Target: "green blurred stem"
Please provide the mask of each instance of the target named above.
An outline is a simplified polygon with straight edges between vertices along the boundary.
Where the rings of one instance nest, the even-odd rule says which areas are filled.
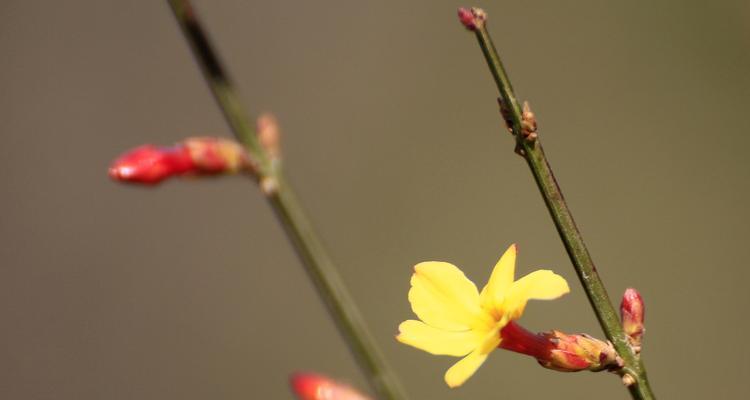
[[[654,396],[649,385],[644,365],[629,344],[628,339],[621,326],[617,313],[610,300],[603,283],[598,274],[596,268],[557,183],[539,140],[527,140],[522,132],[522,111],[485,24],[480,24],[474,31],[500,93],[501,100],[508,112],[509,121],[520,152],[528,163],[557,229],[600,324],[607,337],[613,344],[625,364],[619,374],[632,374],[636,382],[628,387],[634,399],[653,399]]]
[[[273,162],[259,142],[233,86],[197,18],[194,9],[187,0],[169,0],[170,5],[215,98],[237,139],[243,143],[252,157],[257,163],[258,177],[271,206],[288,236],[310,278],[372,387],[380,399],[387,400],[407,399],[406,395],[368,330],[360,312],[294,194],[279,168],[277,162]]]

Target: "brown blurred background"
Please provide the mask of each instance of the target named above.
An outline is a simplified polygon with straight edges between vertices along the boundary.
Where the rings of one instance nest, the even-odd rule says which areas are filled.
[[[217,399],[292,398],[285,381],[290,370],[315,370],[367,387],[256,187],[241,178],[169,182],[154,190],[116,185],[105,175],[110,160],[124,150],[145,142],[169,144],[189,135],[229,134],[165,2],[161,1],[4,1],[0,1],[0,324],[0,399]],[[616,377],[592,373],[562,374],[540,369],[532,359],[498,351],[462,389],[448,390],[441,375],[457,359],[430,355],[395,342],[396,324],[412,316],[406,297],[412,264],[429,259],[450,261],[462,267],[473,280],[483,285],[500,253],[512,242],[520,243],[519,275],[541,266],[554,269],[571,281],[572,293],[560,301],[531,303],[522,321],[529,329],[601,333],[527,169],[500,122],[495,101],[496,92],[475,40],[455,20],[456,1],[305,2],[195,1],[252,114],[272,110],[283,124],[287,171],[379,342],[414,399],[628,398]],[[579,1],[482,1],[490,16],[490,28],[520,96],[533,102],[548,155],[613,299],[629,286],[639,287],[647,302],[646,360],[654,388],[661,399],[743,398],[749,374],[747,340],[750,172],[748,103],[750,99],[750,4],[746,1]]]

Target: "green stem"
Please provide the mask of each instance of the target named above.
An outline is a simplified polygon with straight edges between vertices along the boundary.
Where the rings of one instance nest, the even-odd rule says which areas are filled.
[[[368,377],[373,388],[380,399],[406,399],[407,397],[398,379],[389,367],[370,334],[360,313],[334,266],[314,232],[310,223],[300,207],[295,195],[284,178],[279,175],[278,190],[269,199],[275,212],[279,218],[307,268],[307,272],[315,285],[356,357],[362,369]]]
[[[560,236],[604,332],[624,362],[621,374],[627,373],[632,375],[636,382],[628,387],[634,399],[654,399],[647,377],[645,368],[639,357],[629,344],[627,336],[623,330],[616,311],[612,304],[602,281],[567,205],[538,138],[534,140],[527,139],[522,131],[522,111],[495,47],[484,23],[478,23],[474,31],[491,72],[499,90],[502,103],[507,110],[507,115],[520,152],[524,157],[531,170]]]
[[[361,314],[299,203],[285,177],[260,144],[230,80],[199,22],[188,0],[168,0],[175,16],[200,65],[206,80],[216,100],[237,139],[245,145],[251,156],[258,163],[258,176],[264,187],[269,203],[288,236],[316,289],[362,370],[379,398],[385,400],[407,399],[406,395],[368,330]]]

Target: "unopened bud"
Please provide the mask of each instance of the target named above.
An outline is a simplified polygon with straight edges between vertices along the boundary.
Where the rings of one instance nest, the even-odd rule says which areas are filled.
[[[171,176],[184,173],[192,168],[192,162],[186,149],[175,147],[159,147],[148,144],[137,147],[123,154],[114,161],[109,169],[109,176],[116,181],[146,184],[156,184]]]
[[[281,154],[280,138],[281,136],[280,130],[277,119],[271,114],[262,114],[256,121],[258,139],[261,145],[265,150],[271,159],[276,159],[280,158]]]
[[[483,26],[486,20],[487,16],[485,11],[479,8],[473,7],[469,9],[462,7],[458,9],[458,16],[460,21],[468,30],[475,31]]]
[[[632,288],[627,288],[623,296],[620,308],[623,329],[628,336],[631,344],[636,352],[640,351],[644,330],[645,306],[642,297],[636,289]]]
[[[528,130],[535,131],[536,129],[536,122],[535,115],[531,109],[528,101],[524,101],[522,108],[522,118],[529,126]]]
[[[522,113],[522,118],[521,125],[522,133],[525,139],[532,142],[537,139],[537,122],[535,116],[530,107],[530,105],[526,100],[523,104]]]
[[[538,359],[539,363],[546,368],[566,372],[571,372],[584,370],[599,371],[606,369],[615,369],[621,367],[622,363],[611,343],[596,339],[588,335],[570,335],[554,330],[543,335],[554,345],[546,359]]]
[[[295,373],[290,378],[290,382],[292,389],[299,400],[368,400],[370,399],[349,386],[335,381],[324,376],[312,373]]]
[[[235,142],[231,140],[209,137],[187,139],[171,147],[160,147],[152,145],[143,145],[125,153],[115,160],[109,168],[109,174],[112,179],[122,182],[145,184],[156,184],[172,176],[191,175],[209,175],[225,173],[235,173],[243,169],[252,170],[252,164],[243,148]]]

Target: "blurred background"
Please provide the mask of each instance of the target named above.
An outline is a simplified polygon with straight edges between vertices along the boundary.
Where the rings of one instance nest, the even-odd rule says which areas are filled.
[[[230,135],[165,1],[111,1],[29,2],[0,0],[0,325],[0,399],[217,399],[292,398],[286,381],[290,371],[315,370],[366,389],[366,384],[322,306],[264,200],[252,183],[237,176],[211,180],[173,180],[153,189],[117,185],[107,178],[108,163],[123,151],[143,143],[170,144],[190,135]],[[528,357],[498,351],[461,389],[448,390],[441,377],[456,358],[432,356],[394,341],[398,323],[413,316],[406,298],[413,264],[426,260],[451,261],[482,286],[501,252],[512,242],[520,244],[518,275],[543,267],[553,269],[571,282],[572,293],[559,301],[530,303],[522,323],[531,330],[556,329],[602,335],[525,163],[518,157],[497,113],[496,91],[475,39],[456,22],[457,1],[195,1],[195,5],[238,85],[251,115],[270,110],[282,121],[286,170],[384,351],[414,399],[629,398],[616,376],[588,373],[564,374],[541,369]],[[532,101],[545,149],[611,296],[616,302],[627,286],[639,288],[648,304],[644,355],[654,389],[662,399],[740,398],[746,394],[749,352],[746,344],[750,245],[750,180],[748,103],[750,99],[750,4],[746,1],[690,2],[684,1],[480,1],[491,17],[489,26],[520,98]]]

